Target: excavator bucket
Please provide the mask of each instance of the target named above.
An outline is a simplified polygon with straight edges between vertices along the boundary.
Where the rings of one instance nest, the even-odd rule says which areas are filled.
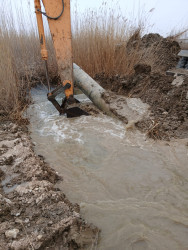
[[[70,84],[67,80],[66,84],[61,85],[57,87],[57,88],[47,95],[49,101],[53,104],[55,108],[59,111],[60,115],[65,114],[67,114],[67,118],[78,117],[84,115],[88,116],[89,114],[85,111],[80,108],[79,105],[80,102],[75,98],[71,94],[68,98],[66,97],[64,98],[61,105],[59,104],[55,98],[55,97],[63,91],[65,92],[65,90],[69,89],[71,85]]]
[[[67,114],[67,118],[79,117],[83,115],[86,116],[90,115],[85,111],[78,107],[71,107],[73,108],[66,109],[65,112]]]
[[[73,117],[77,117],[83,115],[89,115],[88,113],[78,107],[72,107],[72,104],[78,103],[73,96],[74,89],[73,78],[72,43],[71,27],[70,6],[70,0],[55,0],[57,1],[49,0],[42,0],[46,12],[41,12],[41,0],[35,0],[35,8],[37,19],[38,26],[39,36],[41,47],[41,54],[42,58],[45,62],[46,68],[46,74],[49,92],[47,96],[49,101],[53,104],[60,114],[65,114],[66,112],[68,118]],[[48,57],[48,53],[46,48],[46,44],[44,30],[42,15],[46,17],[48,21],[50,30],[52,36],[54,48],[56,53],[56,59],[58,67],[58,71],[61,79],[62,84],[58,86],[55,90],[51,91],[49,80],[47,62]],[[57,101],[55,97],[62,92],[66,93],[65,94],[65,98],[61,106]]]

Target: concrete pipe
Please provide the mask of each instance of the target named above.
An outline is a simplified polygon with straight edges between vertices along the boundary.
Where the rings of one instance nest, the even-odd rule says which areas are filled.
[[[115,116],[114,115],[110,110],[110,105],[106,103],[104,99],[102,98],[102,94],[105,93],[105,90],[95,81],[85,72],[77,65],[74,62],[73,66],[73,70],[74,80],[75,81],[78,88],[94,103],[94,105],[107,114],[111,116]]]

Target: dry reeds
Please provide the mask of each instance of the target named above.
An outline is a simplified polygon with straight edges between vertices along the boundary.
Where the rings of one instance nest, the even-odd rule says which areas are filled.
[[[97,74],[103,73],[107,76],[120,75],[129,75],[133,73],[135,64],[139,63],[143,56],[143,52],[141,53],[139,44],[141,35],[145,28],[145,24],[143,15],[138,21],[138,18],[131,22],[124,17],[112,8],[108,8],[105,2],[98,11],[88,10],[83,15],[79,15],[76,11],[73,16],[72,30],[73,36],[73,57],[75,62],[93,77]],[[0,69],[0,110],[4,110],[6,113],[10,113],[22,110],[28,102],[28,92],[31,85],[42,82],[45,83],[45,76],[44,65],[41,59],[40,52],[40,47],[35,19],[33,15],[28,16],[20,9],[16,11],[17,22],[17,26],[12,18],[12,10],[10,9],[8,15],[1,12],[0,23],[0,56],[1,60]],[[54,51],[51,39],[48,32],[47,39],[49,54],[49,71],[52,79],[58,74]],[[10,5],[10,1],[8,0],[5,3]],[[27,24],[29,19],[29,27]]]
[[[34,83],[44,82],[45,77],[44,66],[40,56],[40,45],[38,39],[38,35],[34,16],[23,13],[23,10],[16,10],[16,25],[13,19],[13,13],[9,0],[6,1],[7,6],[1,6],[3,10],[10,6],[8,13],[2,13],[0,20],[1,21],[0,30],[0,56],[1,60],[0,71],[0,110],[10,113],[20,112],[28,102],[27,96],[30,86]],[[126,50],[126,43],[130,37],[136,32],[140,33],[142,27],[134,26],[126,19],[119,15],[115,15],[113,9],[108,9],[104,3],[98,11],[94,11],[88,10],[83,17],[76,15],[73,21],[73,43],[74,61],[84,69],[88,73],[92,76],[98,73],[105,73],[106,75],[121,74],[128,74],[132,72],[134,65],[138,60],[138,54],[135,47],[134,53]],[[57,75],[57,67],[52,43],[48,32],[47,41],[49,53],[49,62],[48,62],[51,79]],[[29,19],[29,28],[27,24]]]
[[[10,1],[7,0],[7,7],[3,5],[1,6],[0,29],[0,61],[1,59],[0,68],[0,118],[7,115],[11,118],[16,119],[22,119],[22,114],[30,101],[29,91],[32,85],[39,83],[44,80],[45,76],[44,67],[40,54],[40,44],[38,38],[38,33],[35,24],[35,20],[32,20],[30,16],[29,17],[24,15],[21,10],[17,11],[17,22],[14,20],[12,11]],[[53,52],[53,47],[51,44],[51,39],[47,38],[48,46],[50,51],[53,56],[50,57],[49,64],[53,70],[53,74],[57,75],[55,59]],[[9,11],[3,12],[4,8],[6,11],[8,6],[10,6]],[[28,20],[31,20],[29,28],[27,24]]]
[[[2,115],[8,115],[14,119],[20,119],[23,111],[27,105],[29,100],[28,95],[27,86],[28,88],[28,81],[23,80],[28,76],[29,76],[27,68],[28,53],[26,53],[26,45],[27,47],[26,39],[29,39],[28,34],[23,33],[19,33],[16,29],[13,18],[12,14],[11,5],[10,6],[10,10],[6,12],[3,12],[5,8],[4,4],[1,5],[0,30],[0,56],[1,60],[0,67],[0,112],[2,119]],[[11,4],[8,0],[6,4]]]
[[[5,111],[6,113],[10,110],[13,110],[14,106],[17,106],[18,97],[17,84],[17,77],[15,68],[12,56],[9,47],[5,42],[4,44],[4,39],[1,33],[0,34],[0,56],[1,60],[0,69],[0,77],[1,75],[0,82],[0,109]]]
[[[74,61],[88,73],[92,76],[94,76],[99,73],[105,73],[105,75],[124,74],[130,74],[133,70],[134,65],[139,61],[139,55],[136,46],[134,47],[134,51],[128,51],[126,45],[131,36],[137,33],[140,36],[144,27],[139,21],[136,26],[134,25],[122,16],[115,14],[114,9],[106,8],[105,4],[97,11],[93,11],[89,10],[85,12],[83,16],[79,16],[76,12],[75,14],[76,18],[74,19],[73,28],[73,43]]]

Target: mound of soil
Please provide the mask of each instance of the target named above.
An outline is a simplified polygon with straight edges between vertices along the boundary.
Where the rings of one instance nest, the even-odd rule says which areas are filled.
[[[135,65],[135,72],[132,76],[128,77],[121,77],[117,75],[112,77],[106,77],[102,74],[97,76],[97,80],[104,88],[125,96],[132,97],[141,98],[142,101],[150,105],[151,113],[150,117],[146,120],[141,121],[137,123],[137,127],[143,131],[147,132],[150,137],[157,139],[169,139],[173,137],[178,138],[184,138],[188,137],[188,78],[184,77],[180,83],[174,85],[175,79],[173,76],[168,76],[163,73],[157,72],[152,72],[150,65],[141,64],[143,65]]]
[[[126,46],[127,51],[137,50],[140,55],[140,63],[134,66],[134,74],[127,76],[122,76],[118,75],[107,77],[103,74],[96,75],[95,79],[99,82],[102,87],[115,93],[130,97],[141,98],[142,101],[150,105],[151,113],[150,117],[137,123],[138,128],[148,133],[149,136],[156,139],[169,139],[173,137],[178,138],[183,138],[188,137],[188,78],[185,76],[181,79],[171,76],[166,76],[166,71],[176,66],[179,59],[177,55],[180,50],[179,44],[171,38],[164,38],[158,34],[147,34],[141,38],[138,32],[133,35],[127,43]]]
[[[138,62],[142,64],[145,63],[150,65],[152,69],[152,71],[157,71],[164,72],[171,68],[175,67],[177,64],[179,60],[179,58],[178,54],[181,49],[177,41],[175,41],[171,38],[164,38],[158,34],[149,33],[151,34],[149,34],[144,35],[141,39],[137,33],[137,35],[133,34],[133,35],[129,40],[126,45],[127,51],[131,52],[135,51],[135,52],[140,54],[140,62]]]
[[[54,185],[58,180],[62,179],[58,174],[45,163],[43,157],[35,155],[32,144],[28,135],[26,127],[20,127],[10,122],[1,121],[0,128],[0,249],[12,249],[16,250],[27,249],[49,249],[53,250],[60,249],[82,249],[96,247],[95,244],[98,238],[98,234],[99,230],[95,227],[86,223],[81,217],[79,211],[79,206],[71,204],[61,190],[57,189]]]

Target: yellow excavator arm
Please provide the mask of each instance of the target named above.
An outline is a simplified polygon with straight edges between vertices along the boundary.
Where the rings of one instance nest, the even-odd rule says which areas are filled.
[[[77,101],[73,96],[73,70],[72,41],[71,28],[70,5],[70,0],[42,0],[45,9],[45,13],[41,11],[41,0],[35,0],[35,9],[37,20],[39,36],[41,48],[41,58],[45,61],[46,69],[46,73],[49,91],[48,96],[48,100],[52,102],[52,103],[61,114],[66,113],[70,113],[70,109],[66,109],[66,105],[69,104],[76,103]],[[43,20],[42,16],[45,16],[48,20],[48,22],[55,50],[57,63],[58,67],[58,71],[61,79],[61,85],[56,88],[55,90],[51,91],[50,87],[47,64],[48,54],[46,47],[46,43],[44,31]],[[63,90],[65,94],[65,98],[61,105],[56,101],[55,97],[62,92]],[[76,109],[72,109],[71,112],[75,114]],[[78,111],[79,115],[72,115],[75,116],[80,116],[80,110]]]

